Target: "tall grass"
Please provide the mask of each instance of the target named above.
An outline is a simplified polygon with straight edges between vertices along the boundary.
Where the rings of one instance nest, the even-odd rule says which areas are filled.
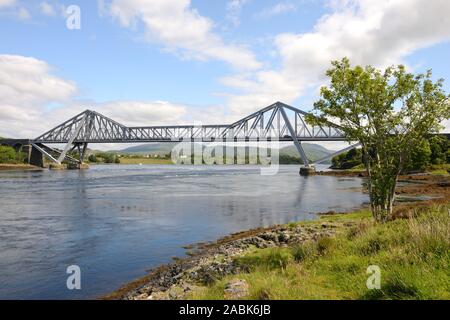
[[[446,205],[432,207],[413,218],[396,220],[383,224],[372,223],[359,214],[353,216],[353,227],[345,227],[343,222],[340,227],[346,231],[334,238],[322,238],[315,242],[308,242],[287,248],[258,249],[236,260],[243,270],[240,274],[220,279],[199,291],[193,293],[192,298],[222,299],[225,283],[235,277],[246,279],[250,286],[249,299],[450,299],[450,207]],[[366,282],[368,275],[366,271],[369,265],[378,265],[381,270],[381,289],[367,289]],[[338,222],[341,217],[323,217],[321,221],[328,219]],[[347,223],[350,216],[343,217]]]

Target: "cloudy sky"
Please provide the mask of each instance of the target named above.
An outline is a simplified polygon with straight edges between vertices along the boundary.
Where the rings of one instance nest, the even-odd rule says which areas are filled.
[[[332,60],[348,56],[353,63],[375,65],[379,67],[402,63],[412,71],[421,72],[432,67],[435,77],[448,79],[445,90],[450,91],[450,1],[446,0],[159,0],[118,0],[78,1],[0,0],[0,136],[32,138],[87,108],[94,109],[127,125],[179,124],[184,123],[227,123],[279,100],[308,111],[317,97],[318,88],[327,82],[323,74]],[[81,29],[67,28],[68,7],[78,5],[81,15]]]

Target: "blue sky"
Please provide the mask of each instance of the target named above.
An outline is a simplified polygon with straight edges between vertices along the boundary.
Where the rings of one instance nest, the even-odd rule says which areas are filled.
[[[323,74],[330,60],[349,56],[354,63],[369,64],[383,67],[402,62],[417,73],[433,67],[435,76],[449,79],[444,87],[450,92],[450,21],[450,3],[445,0],[401,0],[393,1],[325,0],[321,1],[307,0],[168,0],[42,1],[0,0],[0,135],[18,134],[32,136],[87,107],[96,109],[127,124],[169,124],[195,121],[209,122],[229,122],[280,99],[308,111],[317,97],[318,88],[327,82]],[[75,4],[81,9],[81,29],[69,30],[66,26],[67,17],[66,8]],[[14,115],[27,114],[26,119]]]
[[[29,10],[33,17],[28,21],[22,21],[11,15],[3,15],[0,22],[1,30],[13,32],[2,32],[0,52],[33,57],[45,61],[55,68],[54,74],[76,82],[80,90],[79,99],[94,99],[98,102],[125,99],[152,100],[164,100],[195,105],[210,105],[219,104],[223,101],[218,93],[228,90],[217,80],[233,71],[222,61],[211,60],[207,61],[186,60],[164,51],[164,47],[155,43],[148,43],[142,40],[142,25],[135,30],[124,29],[109,16],[99,16],[98,5],[95,1],[58,1],[63,5],[78,4],[81,9],[81,30],[68,30],[65,26],[65,18],[58,16],[47,16],[40,13],[39,6],[42,1],[34,1]],[[301,9],[272,16],[257,17],[257,15],[278,2],[274,1],[248,1],[239,15],[240,24],[235,27],[228,16],[226,0],[210,1],[191,1],[200,14],[215,20],[217,30],[227,41],[243,43],[254,48],[258,56],[268,64],[277,65],[278,61],[269,53],[273,49],[268,38],[273,37],[279,33],[293,31],[307,31],[326,10],[319,1],[305,1]],[[57,3],[46,1],[50,4]]]

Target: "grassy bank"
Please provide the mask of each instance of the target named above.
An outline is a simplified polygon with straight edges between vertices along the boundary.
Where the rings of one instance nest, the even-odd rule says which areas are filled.
[[[199,287],[187,296],[191,299],[223,299],[226,284],[233,279],[244,279],[249,285],[248,299],[450,299],[450,205],[436,205],[415,213],[416,217],[391,221],[385,224],[374,224],[367,210],[353,214],[324,216],[317,222],[300,223],[301,226],[324,223],[324,221],[338,223],[339,231],[335,237],[323,237],[318,240],[281,248],[254,249],[242,256],[236,258],[235,262],[245,271],[222,278],[209,285]],[[369,290],[366,286],[367,277],[366,270],[369,265],[378,265],[381,269],[381,289]]]
[[[447,175],[447,176],[450,175],[450,164],[446,163],[448,164],[432,165],[426,171],[432,174]]]

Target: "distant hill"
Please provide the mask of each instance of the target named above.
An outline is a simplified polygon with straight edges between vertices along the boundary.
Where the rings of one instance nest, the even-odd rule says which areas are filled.
[[[302,145],[308,158],[309,159],[313,161],[320,159],[328,155],[333,153],[334,151],[329,150],[322,146],[317,144],[309,143],[302,143]],[[298,151],[294,145],[290,145],[290,146],[283,147],[280,151],[280,155],[286,155],[294,157],[299,157]]]
[[[134,146],[126,148],[122,150],[110,151],[116,153],[139,154],[153,154],[164,155],[169,154],[176,143],[167,142],[169,143],[151,143]],[[326,156],[334,152],[327,149],[322,146],[317,144],[307,143],[302,144],[309,159],[313,161],[317,160]],[[293,157],[300,157],[294,144],[280,149],[280,155],[285,155]]]
[[[115,152],[119,152],[131,154],[154,154],[165,155],[170,153],[172,149],[176,144],[177,143],[168,142],[166,143],[151,143],[138,145],[130,147],[120,150],[112,151]]]

